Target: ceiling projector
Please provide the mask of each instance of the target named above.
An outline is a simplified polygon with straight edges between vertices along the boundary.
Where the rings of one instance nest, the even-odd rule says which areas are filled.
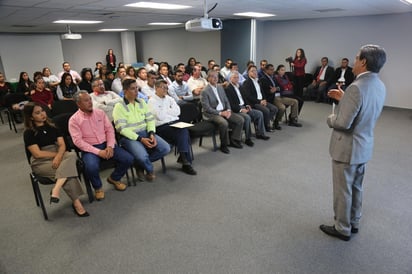
[[[185,23],[185,28],[187,31],[196,32],[201,32],[210,31],[221,30],[223,27],[222,21],[220,19],[216,18],[208,18],[204,17],[202,18],[197,18],[190,20]]]
[[[62,40],[75,40],[82,39],[82,35],[81,34],[69,33],[65,33],[67,34],[62,34],[61,37]]]

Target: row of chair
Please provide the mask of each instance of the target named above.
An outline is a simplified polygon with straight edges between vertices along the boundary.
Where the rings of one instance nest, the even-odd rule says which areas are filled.
[[[192,139],[199,138],[199,146],[201,146],[203,137],[208,136],[212,136],[213,146],[213,150],[217,151],[216,136],[216,129],[214,124],[210,122],[201,119],[201,109],[197,104],[191,103],[187,103],[180,106],[181,110],[180,121],[193,124],[194,125],[188,128]],[[84,164],[80,156],[80,151],[72,142],[68,128],[68,123],[70,118],[77,109],[69,109],[71,103],[62,103],[63,107],[58,111],[62,112],[52,117],[54,124],[61,130],[64,137],[67,149],[76,151],[78,158],[77,163],[79,179],[83,179],[87,191],[89,203],[93,202],[94,197],[90,180],[85,175],[84,168]],[[39,176],[33,172],[30,172],[30,177],[34,193],[36,205],[42,209],[43,215],[45,220],[48,220],[48,215],[43,200],[40,189],[40,185],[51,185],[55,183],[54,181],[44,177]],[[100,170],[110,169],[115,167],[116,163],[114,160],[101,160]],[[135,174],[132,165],[131,170],[131,179],[128,171],[126,174],[128,185],[132,185],[136,186]],[[167,172],[164,158],[161,159],[163,173]],[[26,148],[26,155],[30,165],[30,153]],[[193,157],[193,150],[190,151]],[[62,102],[71,102],[69,101],[59,101]]]

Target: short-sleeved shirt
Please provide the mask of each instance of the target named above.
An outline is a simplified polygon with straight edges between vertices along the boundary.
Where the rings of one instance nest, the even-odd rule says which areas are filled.
[[[29,129],[24,131],[24,142],[26,147],[37,144],[38,145],[40,149],[45,146],[52,145],[57,143],[57,138],[63,136],[60,130],[56,128],[51,126],[46,125],[37,128],[37,132],[34,131]]]

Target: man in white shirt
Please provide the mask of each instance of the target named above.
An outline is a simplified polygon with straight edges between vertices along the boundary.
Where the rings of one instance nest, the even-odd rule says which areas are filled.
[[[229,57],[228,59],[226,59],[224,67],[223,65],[220,70],[220,74],[222,75],[224,79],[227,79],[230,72],[230,66],[232,63],[232,61]]]
[[[58,78],[61,79],[62,75],[65,73],[70,73],[73,79],[76,83],[77,84],[79,84],[81,81],[82,80],[80,74],[77,72],[73,70],[71,70],[71,66],[70,66],[69,62],[65,62],[62,64],[63,70],[58,74]]]
[[[189,88],[192,92],[193,96],[198,97],[200,96],[200,94],[204,88],[208,85],[208,83],[205,79],[201,77],[201,67],[197,65],[195,65],[192,72],[192,76],[189,79],[187,83],[189,87]]]
[[[118,94],[122,91],[123,87],[122,86],[122,82],[124,78],[125,78],[127,74],[126,73],[126,68],[122,67],[119,67],[117,71],[117,78],[114,79],[111,86],[112,91],[116,92]]]
[[[148,71],[147,81],[147,85],[142,88],[141,91],[143,94],[149,98],[151,98],[155,93],[155,83],[158,76],[157,75],[154,71]]]
[[[140,90],[145,86],[147,85],[147,71],[145,67],[142,67],[137,70],[137,77],[136,81],[138,85],[138,89]]]
[[[113,111],[114,105],[119,102],[123,100],[122,99],[119,95],[112,91],[106,91],[105,89],[104,82],[99,78],[95,78],[92,82],[91,84],[93,92],[90,95],[93,103],[93,107],[96,108],[100,109],[104,111],[108,117],[110,121],[113,121],[112,113]]]
[[[184,73],[180,70],[176,70],[175,73],[175,80],[169,87],[169,89],[168,94],[177,102],[175,103],[182,104],[186,102],[184,101],[193,101],[193,95],[190,89],[189,88],[188,84],[183,81],[183,77]]]
[[[148,57],[148,62],[145,67],[147,72],[152,71],[156,72],[157,74],[158,70],[158,66],[157,63],[156,65],[154,60],[151,56],[149,59]]]
[[[182,163],[182,171],[193,176],[197,174],[191,164],[192,159],[190,145],[191,143],[188,128],[178,128],[171,126],[179,120],[180,108],[172,97],[167,95],[168,90],[167,81],[160,79],[155,82],[155,95],[149,99],[148,104],[149,110],[155,116],[156,130],[156,134],[157,134],[169,143],[176,145],[179,155],[178,162]]]

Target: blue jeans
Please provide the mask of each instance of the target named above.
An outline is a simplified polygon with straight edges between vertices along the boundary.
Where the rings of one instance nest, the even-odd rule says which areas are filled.
[[[145,147],[142,143],[136,140],[132,140],[125,137],[120,138],[120,142],[121,146],[125,148],[129,153],[133,155],[135,161],[138,165],[142,167],[149,173],[153,173],[153,167],[152,162],[159,160],[170,152],[170,145],[158,135],[155,135],[156,140],[158,145],[154,148],[149,149]],[[138,132],[138,135],[144,138],[148,137],[147,131]]]
[[[85,175],[90,181],[94,189],[98,189],[102,188],[102,182],[99,174],[100,170],[100,161],[104,160],[97,155],[89,152],[82,152],[82,158],[85,165]],[[110,176],[113,180],[118,181],[124,176],[128,168],[132,165],[133,161],[133,156],[129,153],[120,147],[115,144],[114,151],[114,155],[112,159],[116,162],[116,166],[114,170]],[[94,147],[104,150],[106,147],[106,143],[101,143],[103,144],[94,145]]]

